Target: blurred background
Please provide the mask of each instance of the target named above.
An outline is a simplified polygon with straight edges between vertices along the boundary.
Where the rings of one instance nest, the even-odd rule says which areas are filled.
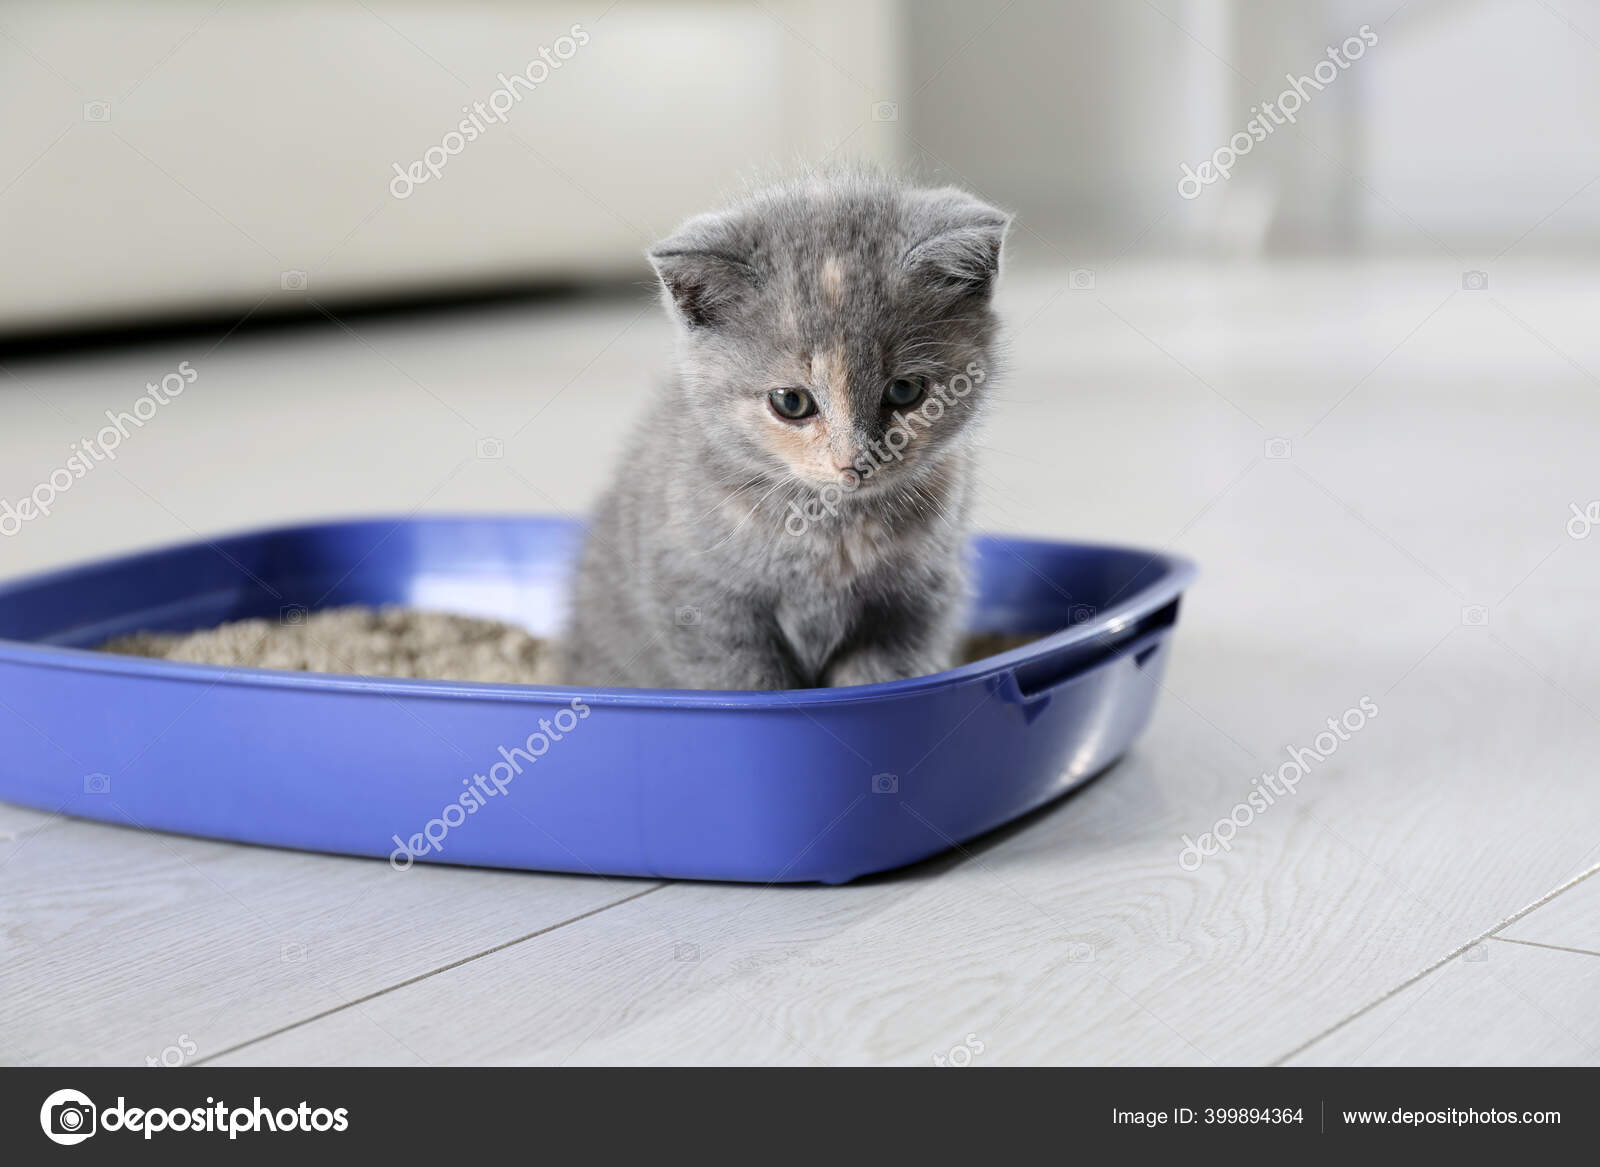
[[[6,110],[0,183],[0,326],[7,335],[234,311],[295,312],[292,293],[308,292],[324,304],[647,277],[639,252],[684,216],[718,201],[754,174],[831,157],[864,157],[970,187],[1020,214],[1013,261],[1102,265],[1130,256],[1399,255],[1591,254],[1600,239],[1600,187],[1592,186],[1600,141],[1600,11],[1578,0],[1333,0],[1287,4],[1256,0],[1176,0],[978,3],[837,0],[675,3],[271,3],[200,0],[13,0],[0,6],[0,96]],[[1303,85],[1304,107],[1195,198],[1178,196],[1177,181],[1244,130],[1257,108],[1352,38],[1354,59],[1319,89]],[[472,141],[450,140],[423,184],[393,183],[481,102],[534,61],[545,74]]]

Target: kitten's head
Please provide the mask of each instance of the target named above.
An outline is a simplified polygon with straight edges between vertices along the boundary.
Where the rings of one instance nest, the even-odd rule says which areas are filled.
[[[938,455],[970,432],[981,400],[995,331],[991,302],[1009,216],[956,189],[914,190],[874,174],[853,172],[798,181],[763,191],[732,210],[695,217],[649,252],[681,332],[680,372],[692,423],[708,437],[725,474],[791,481],[816,491],[833,484],[862,495],[938,468]]]

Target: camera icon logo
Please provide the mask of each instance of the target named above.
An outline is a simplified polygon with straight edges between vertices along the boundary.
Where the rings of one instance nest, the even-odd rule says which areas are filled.
[[[1467,270],[1462,273],[1461,282],[1461,289],[1467,291],[1480,291],[1487,290],[1489,283],[1489,274],[1481,270]]]
[[[1094,290],[1096,286],[1096,273],[1091,269],[1079,268],[1070,270],[1069,277],[1069,287],[1075,291],[1085,291]]]
[[[88,122],[109,122],[111,118],[111,103],[107,101],[91,101],[83,104],[83,121]]]
[[[1489,611],[1484,605],[1469,605],[1462,608],[1461,613],[1462,625],[1470,627],[1482,627],[1487,626],[1489,619]]]
[[[695,944],[681,942],[674,945],[673,958],[675,962],[688,963],[698,963],[701,958],[699,946]]]
[[[77,1145],[97,1132],[97,1110],[94,1103],[83,1093],[69,1088],[53,1092],[45,1099],[40,1112],[41,1128],[51,1141],[61,1145]]]
[[[307,946],[301,942],[286,941],[281,944],[280,951],[280,962],[288,964],[303,963],[307,960]]]
[[[894,122],[898,120],[898,104],[890,101],[879,101],[872,106],[872,120],[879,122]]]
[[[1075,604],[1069,610],[1069,624],[1077,624],[1092,619],[1098,611],[1094,606],[1086,604]]]
[[[1267,440],[1264,445],[1264,457],[1269,460],[1289,460],[1292,455],[1292,444],[1290,439],[1282,437],[1275,437]]]
[[[1066,961],[1074,963],[1089,963],[1095,960],[1095,951],[1093,946],[1086,942],[1073,942],[1067,946]]]
[[[280,624],[284,626],[302,626],[307,623],[308,615],[308,610],[304,605],[292,604],[283,606],[280,610]]]
[[[676,609],[675,616],[675,623],[682,628],[699,624],[701,620],[701,614],[698,608],[691,606],[681,606]]]
[[[890,773],[882,773],[871,776],[871,791],[875,794],[897,794],[899,786],[897,775]]]
[[[476,456],[479,461],[487,461],[503,459],[504,454],[504,442],[500,439],[493,437],[485,437],[478,440],[476,447]]]
[[[281,289],[285,291],[300,292],[306,291],[308,282],[306,272],[299,270],[290,270],[281,273],[280,280]]]
[[[83,789],[85,794],[98,795],[108,795],[111,791],[111,779],[109,775],[99,772],[86,774],[83,781]]]
[[[1471,945],[1462,953],[1461,960],[1468,962],[1483,962],[1488,960],[1488,950],[1485,944],[1480,943]]]

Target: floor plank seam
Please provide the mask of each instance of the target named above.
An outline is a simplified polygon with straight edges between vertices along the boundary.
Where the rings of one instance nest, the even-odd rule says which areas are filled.
[[[1523,939],[1498,936],[1493,936],[1489,938],[1497,942],[1521,945],[1594,957],[1600,957],[1600,951]]]
[[[1493,938],[1502,930],[1580,884],[1589,878],[1600,872],[1600,863],[1596,863],[1506,919],[1487,935]]]
[[[1600,862],[1573,877],[1506,918],[1493,928],[1473,939],[1457,947],[1369,1003],[1268,1063],[1272,1066],[1282,1066],[1292,1059],[1428,976],[1478,944],[1491,939],[1501,939],[1497,933],[1586,880],[1600,871]]]
[[[664,881],[644,890],[483,950],[295,1021],[189,1062],[188,1066],[199,1066],[305,1026],[494,954],[621,906],[669,886],[676,881]]]

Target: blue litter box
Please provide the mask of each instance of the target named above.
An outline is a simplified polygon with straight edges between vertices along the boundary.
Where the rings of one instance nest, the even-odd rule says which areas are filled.
[[[1122,755],[1150,719],[1190,563],[1133,549],[990,537],[974,539],[977,591],[971,631],[1037,637],[1025,646],[932,676],[854,688],[761,692],[605,690],[375,678],[216,667],[96,653],[91,647],[135,630],[187,631],[254,616],[293,620],[304,607],[401,604],[509,620],[545,636],[559,628],[567,575],[582,529],[570,519],[466,517],[335,522],[274,529],[118,558],[0,585],[0,800],[120,824],[237,841],[389,859],[399,869],[420,861],[615,875],[774,882],[841,882],[922,859],[996,827],[1077,787]]]

